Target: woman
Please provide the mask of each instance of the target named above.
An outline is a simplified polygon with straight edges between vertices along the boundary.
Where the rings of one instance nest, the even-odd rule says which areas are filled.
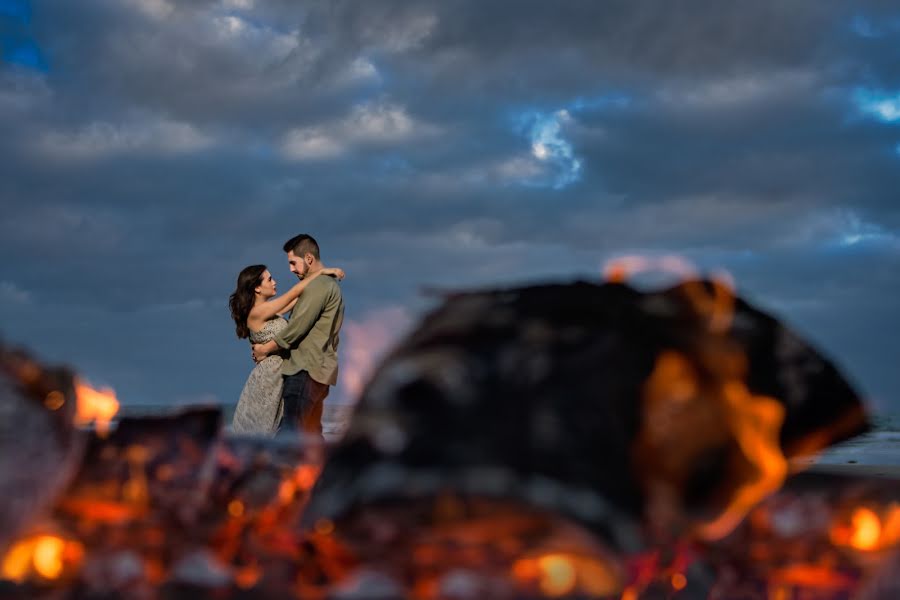
[[[230,296],[229,305],[239,339],[249,338],[251,344],[268,342],[288,323],[281,315],[291,309],[309,282],[321,275],[332,275],[343,280],[344,270],[337,268],[325,268],[304,278],[284,294],[276,298],[276,282],[264,264],[245,267],[239,274],[235,292]],[[283,358],[275,353],[259,362],[251,373],[243,389],[234,414],[232,426],[234,432],[272,435],[277,431],[282,415],[282,379],[280,371]]]

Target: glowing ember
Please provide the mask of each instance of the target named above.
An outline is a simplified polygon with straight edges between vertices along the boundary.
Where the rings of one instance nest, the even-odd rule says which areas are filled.
[[[259,567],[255,565],[251,565],[243,568],[235,569],[234,574],[235,582],[237,586],[243,589],[249,589],[256,585],[262,575],[262,573]]]
[[[53,579],[58,578],[63,568],[62,556],[64,547],[64,541],[59,538],[48,536],[44,536],[39,539],[35,545],[34,552],[34,564],[35,568],[40,575],[48,579]]]
[[[872,550],[877,546],[881,535],[881,523],[876,514],[872,511],[865,508],[861,508],[854,513],[852,518],[853,528],[853,533],[849,543],[856,548],[863,550]]]
[[[831,541],[837,546],[848,546],[861,551],[878,551],[892,546],[900,542],[900,505],[892,503],[881,511],[868,507],[858,507],[851,514],[849,524],[842,524],[832,527],[830,534]]]
[[[24,580],[32,564],[32,558],[34,551],[34,542],[30,543],[22,541],[12,547],[4,558],[0,572],[4,579],[20,582]]]
[[[538,559],[538,563],[541,575],[540,580],[541,589],[547,594],[551,596],[561,596],[569,592],[574,588],[576,580],[576,575],[574,567],[571,563],[565,556],[557,555],[547,555]]]
[[[592,597],[597,596],[605,596],[617,593],[622,589],[621,582],[609,566],[594,558],[566,553],[548,553],[535,558],[522,558],[515,561],[511,570],[513,578],[523,582],[536,584],[543,594],[550,597],[560,597],[575,592],[587,594]]]
[[[228,505],[227,509],[230,515],[234,517],[241,517],[244,513],[244,505],[241,501],[237,500],[232,500]]]
[[[45,399],[44,404],[48,409],[53,410],[57,410],[63,406],[65,402],[65,396],[59,390],[54,390],[47,395]]]
[[[322,518],[316,521],[314,528],[317,534],[325,536],[330,535],[334,532],[335,528],[334,524],[331,520]]]
[[[99,390],[95,389],[83,381],[76,379],[75,384],[77,400],[77,409],[75,419],[76,426],[84,426],[93,423],[99,435],[103,436],[108,433],[111,420],[119,410],[119,404],[113,390],[109,388]]]
[[[83,549],[80,543],[50,535],[41,535],[19,540],[7,553],[0,565],[0,575],[4,579],[20,582],[24,581],[33,572],[46,580],[54,580],[60,578],[67,566],[77,565],[83,559]]]
[[[771,569],[768,577],[770,584],[777,589],[783,586],[796,586],[808,588],[832,588],[851,588],[855,583],[854,579],[839,572],[827,565],[816,565],[798,564],[778,569]]]

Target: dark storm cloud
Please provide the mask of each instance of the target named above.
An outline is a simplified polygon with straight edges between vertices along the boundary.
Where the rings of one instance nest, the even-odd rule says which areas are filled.
[[[900,409],[900,386],[889,360],[900,348],[882,333],[898,325],[890,300],[899,293],[900,213],[893,196],[900,185],[900,73],[893,55],[900,33],[900,12],[889,2],[642,2],[503,3],[466,2],[298,2],[286,0],[87,0],[77,3],[0,1],[0,128],[1,254],[0,307],[7,316],[1,333],[116,387],[127,402],[234,401],[250,365],[245,346],[236,341],[224,306],[239,268],[267,262],[284,288],[290,282],[280,246],[292,234],[309,230],[320,239],[325,261],[345,267],[351,345],[379,347],[431,301],[419,294],[422,286],[439,288],[597,275],[604,260],[621,253],[681,253],[706,268],[726,267],[747,293],[795,323],[851,369],[882,410]]]

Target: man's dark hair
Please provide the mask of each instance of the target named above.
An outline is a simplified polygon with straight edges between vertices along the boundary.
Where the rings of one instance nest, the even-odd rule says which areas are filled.
[[[283,249],[285,253],[292,251],[297,256],[302,258],[307,253],[311,254],[316,260],[320,260],[319,246],[315,239],[311,236],[307,234],[300,234],[293,237],[283,244]]]

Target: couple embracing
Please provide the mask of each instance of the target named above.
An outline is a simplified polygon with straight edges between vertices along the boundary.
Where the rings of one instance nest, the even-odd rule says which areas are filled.
[[[326,268],[321,261],[318,243],[311,235],[300,234],[287,241],[283,246],[291,271],[301,280],[281,296],[276,296],[276,282],[264,264],[248,266],[239,273],[235,292],[230,297],[229,304],[239,338],[250,338],[255,366],[244,387],[237,405],[232,425],[234,432],[272,435],[281,429],[297,429],[321,436],[321,419],[324,399],[337,380],[337,356],[338,336],[343,319],[344,307],[340,287],[336,281],[344,276],[342,269]],[[287,311],[291,311],[289,320],[282,317]]]

